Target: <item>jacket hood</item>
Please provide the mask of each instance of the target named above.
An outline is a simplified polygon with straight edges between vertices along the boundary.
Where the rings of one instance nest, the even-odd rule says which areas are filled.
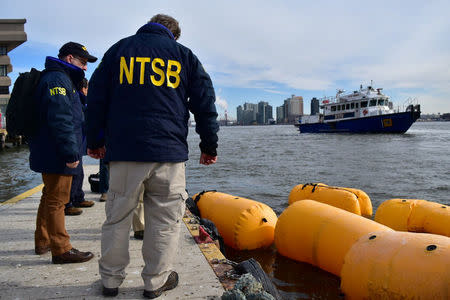
[[[150,22],[141,27],[137,32],[137,34],[146,33],[154,33],[164,35],[171,38],[171,39],[175,40],[175,39],[171,31],[166,27],[158,23],[154,23]]]
[[[47,56],[46,59],[45,65],[45,69],[48,71],[56,70],[65,72],[68,75],[75,86],[76,87],[80,86],[81,82],[85,76],[84,70],[74,65],[68,63],[59,59],[53,57]]]

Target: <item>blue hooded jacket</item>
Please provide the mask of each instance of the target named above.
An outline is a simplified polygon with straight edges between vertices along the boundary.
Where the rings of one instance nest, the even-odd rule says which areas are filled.
[[[87,143],[89,149],[96,149],[106,145],[106,161],[177,162],[188,160],[188,148],[187,143],[189,110],[193,113],[197,125],[196,130],[201,140],[200,147],[202,152],[216,156],[218,126],[214,91],[211,80],[192,51],[175,41],[171,32],[164,26],[154,23],[148,23],[140,28],[135,35],[120,40],[107,51],[98,67],[90,79],[89,86],[87,116]]]
[[[84,70],[73,65],[52,57],[46,57],[45,68],[35,93],[35,100],[37,104],[40,122],[40,126],[37,134],[30,138],[28,142],[30,149],[30,166],[32,170],[40,173],[61,174],[79,174],[81,171],[81,165],[73,169],[67,167],[66,163],[74,162],[81,159],[82,153],[82,127],[84,119],[80,97],[76,87],[80,85],[81,81],[84,77]]]

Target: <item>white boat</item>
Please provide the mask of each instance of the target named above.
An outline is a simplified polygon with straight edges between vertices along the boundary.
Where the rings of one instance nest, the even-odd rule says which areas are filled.
[[[370,86],[363,88],[361,84],[359,91],[355,91],[347,94],[342,90],[338,90],[335,97],[327,97],[320,99],[320,107],[322,111],[319,115],[301,116],[298,123],[294,125],[298,127],[301,133],[321,133],[340,132],[363,133],[405,133],[410,127],[420,116],[420,104],[409,104],[404,111],[397,110],[393,108],[393,104],[388,96],[382,93],[382,88],[374,88]]]

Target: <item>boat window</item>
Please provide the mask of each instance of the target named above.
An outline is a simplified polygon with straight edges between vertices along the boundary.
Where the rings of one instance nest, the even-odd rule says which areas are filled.
[[[333,111],[331,112],[336,111],[336,106],[331,106],[331,111]]]
[[[342,105],[342,110],[345,110],[345,104]]]
[[[339,104],[337,107],[338,112],[339,111],[341,110],[341,106]]]
[[[359,108],[359,103],[355,103],[355,108]]]
[[[355,103],[351,103],[351,109],[354,109],[355,105]]]
[[[371,99],[373,100],[370,100],[369,106],[376,106],[377,104],[377,100],[375,99]]]
[[[350,104],[346,104],[346,109],[350,109]]]
[[[361,108],[366,107],[367,107],[368,102],[366,101],[362,101],[361,104]]]
[[[383,106],[385,105],[384,101],[385,103],[384,99],[379,99],[378,101],[378,105]]]

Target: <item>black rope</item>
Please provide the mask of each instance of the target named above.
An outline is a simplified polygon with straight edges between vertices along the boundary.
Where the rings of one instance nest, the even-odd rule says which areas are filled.
[[[317,183],[307,183],[302,186],[302,190],[307,186],[311,186],[313,187],[312,191],[313,193],[318,185],[319,187],[319,184]]]
[[[303,185],[301,189],[303,190],[304,188],[308,186],[312,186],[313,188],[311,192],[314,193],[317,187],[329,188],[331,189],[344,190],[348,192],[352,193],[357,197],[355,198],[359,199],[358,195],[353,191],[349,190],[345,188],[332,186],[324,185],[319,185],[319,183],[307,183]]]
[[[197,194],[197,195],[194,200],[195,204],[197,204],[200,199],[202,195],[208,192],[218,192],[215,190],[205,190],[201,192]]]

